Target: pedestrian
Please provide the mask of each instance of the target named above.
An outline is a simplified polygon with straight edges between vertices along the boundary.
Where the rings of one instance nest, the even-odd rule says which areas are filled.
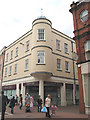
[[[13,115],[14,111],[15,103],[16,101],[14,95],[10,102],[11,112]]]
[[[18,97],[16,93],[16,105],[18,105]]]
[[[25,100],[26,112],[31,112],[30,107],[30,95],[27,93],[25,97]]]
[[[40,96],[40,94],[38,99],[37,99],[38,111],[39,112],[41,112],[42,106],[42,100]]]
[[[9,99],[8,99],[6,95],[5,97],[3,90],[2,93],[2,111],[1,116],[1,120],[4,120],[5,113],[7,104],[9,103]]]
[[[22,108],[22,104],[23,106],[22,99],[23,101],[22,94],[20,94],[19,99],[20,111]]]
[[[33,96],[30,96],[30,108],[34,109],[33,108],[33,103],[34,101]]]
[[[54,104],[51,106],[51,115],[55,117],[56,115],[56,110],[58,110],[57,106]]]
[[[13,99],[12,93],[9,98],[9,101],[11,101],[12,97]]]
[[[50,111],[49,111],[51,104],[51,96],[48,94],[47,98],[45,100],[45,107],[47,108],[46,117],[50,117],[48,118],[52,117],[50,115]]]

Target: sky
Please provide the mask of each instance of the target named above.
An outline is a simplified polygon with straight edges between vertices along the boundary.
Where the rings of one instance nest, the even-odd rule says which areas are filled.
[[[52,28],[54,28],[59,31],[73,38],[74,37],[73,30],[74,30],[73,25],[73,17],[71,13],[69,12],[70,6],[73,0],[1,0],[0,3],[0,51],[4,46],[8,46],[9,45],[20,37],[24,34],[28,32],[28,31],[32,29],[32,23],[37,17],[41,16],[41,9],[43,9],[42,14],[44,16],[52,22]],[[75,2],[78,0],[74,0]]]

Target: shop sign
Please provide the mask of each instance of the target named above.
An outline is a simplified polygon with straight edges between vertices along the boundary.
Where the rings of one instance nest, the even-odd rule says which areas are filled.
[[[28,82],[30,83],[25,83],[22,85],[27,86],[35,86],[39,85],[39,82]]]
[[[9,90],[16,89],[16,85],[10,85],[8,86],[2,86],[2,89],[5,90]]]

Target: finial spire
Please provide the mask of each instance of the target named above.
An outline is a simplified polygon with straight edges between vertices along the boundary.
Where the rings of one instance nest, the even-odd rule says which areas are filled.
[[[43,16],[43,9],[41,7],[41,16]]]

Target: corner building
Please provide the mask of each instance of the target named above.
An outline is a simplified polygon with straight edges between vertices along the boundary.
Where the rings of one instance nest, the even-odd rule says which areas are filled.
[[[52,104],[54,103],[58,105],[66,106],[68,104],[75,104],[75,101],[79,99],[78,79],[77,76],[77,68],[75,59],[73,57],[73,53],[77,52],[76,51],[75,41],[66,35],[52,28],[52,24],[50,20],[43,16],[41,16],[33,21],[32,24],[32,29],[28,32],[12,43],[6,48],[5,55],[4,74],[3,79],[4,77],[3,84],[3,89],[5,94],[9,97],[11,95],[9,94],[16,95],[17,93],[18,97],[21,92],[23,96],[23,103],[25,103],[24,99],[27,92],[32,95],[33,95],[34,100],[34,104],[36,104],[37,99],[39,94],[44,101],[47,95],[50,94],[52,100]]]

